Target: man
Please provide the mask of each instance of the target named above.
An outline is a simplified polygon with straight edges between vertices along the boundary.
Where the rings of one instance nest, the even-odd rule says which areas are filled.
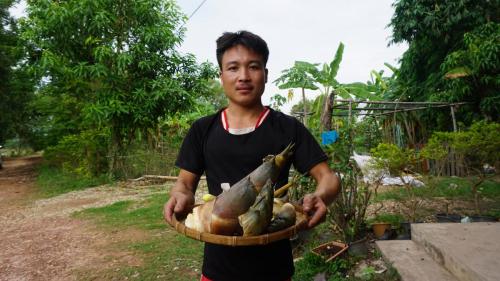
[[[258,36],[247,31],[240,31],[235,33],[224,33],[217,41],[217,58],[220,70],[220,77],[225,94],[228,99],[228,107],[215,114],[197,120],[192,126],[183,142],[176,164],[181,169],[177,180],[170,193],[170,198],[164,208],[165,219],[170,222],[174,214],[185,214],[192,210],[194,202],[194,194],[201,175],[206,174],[209,192],[214,195],[222,193],[221,184],[227,183],[232,185],[259,166],[266,155],[280,153],[290,142],[295,144],[293,157],[279,176],[276,187],[282,186],[287,182],[289,169],[292,164],[297,171],[310,174],[317,181],[317,187],[314,193],[306,195],[303,200],[303,209],[311,215],[308,226],[313,227],[325,219],[327,207],[339,192],[339,180],[329,168],[326,161],[327,157],[312,136],[302,124],[292,117],[263,106],[261,99],[267,80],[268,71],[266,65],[269,54],[266,42]],[[263,281],[267,280],[278,281],[291,280],[294,270],[291,246],[288,238],[264,246],[234,247],[205,243],[202,280],[229,281]]]

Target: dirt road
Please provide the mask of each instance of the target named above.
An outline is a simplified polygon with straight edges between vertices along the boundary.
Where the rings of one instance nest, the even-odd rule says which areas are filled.
[[[142,262],[135,258],[130,253],[116,250],[110,251],[108,245],[125,238],[123,233],[108,233],[102,232],[89,222],[73,218],[69,215],[73,212],[87,208],[107,205],[117,201],[136,199],[147,196],[155,192],[149,189],[123,188],[108,186],[103,186],[65,194],[50,199],[42,199],[37,195],[35,183],[36,173],[36,167],[41,161],[41,157],[24,157],[26,158],[7,159],[4,164],[4,169],[0,170],[0,280],[10,281],[21,280],[76,280],[81,272],[109,269],[121,265],[133,265]]]

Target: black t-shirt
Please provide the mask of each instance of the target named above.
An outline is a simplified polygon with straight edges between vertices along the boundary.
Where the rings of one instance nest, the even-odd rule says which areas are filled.
[[[180,168],[199,175],[206,174],[209,192],[214,195],[222,193],[221,184],[226,183],[232,185],[247,175],[261,164],[264,157],[271,154],[275,155],[283,150],[291,143],[295,144],[292,158],[279,176],[276,186],[280,187],[288,182],[289,167],[293,164],[295,169],[301,173],[306,173],[318,163],[325,161],[327,157],[309,131],[298,121],[294,118],[271,109],[270,113],[260,126],[252,132],[241,135],[232,135],[223,128],[221,120],[221,111],[215,114],[201,118],[194,122],[184,140],[175,164]],[[203,270],[203,275],[215,281],[246,281],[285,280],[291,277],[294,271],[292,252],[289,240],[285,239],[262,246],[254,246],[234,247],[205,243]]]

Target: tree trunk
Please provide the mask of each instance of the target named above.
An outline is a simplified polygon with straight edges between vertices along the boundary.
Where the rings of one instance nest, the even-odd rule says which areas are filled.
[[[308,112],[306,100],[305,95],[305,90],[306,89],[302,88],[303,107],[303,122],[306,127],[307,127],[308,116]]]
[[[328,131],[332,130],[332,117],[333,105],[335,94],[333,90],[332,92],[325,97],[325,100],[323,110],[321,114],[321,131]]]
[[[124,165],[123,152],[124,152],[123,145],[123,140],[122,135],[120,132],[120,128],[113,126],[111,130],[111,140],[109,150],[109,169],[108,173],[114,178],[119,178],[123,177],[124,173],[123,169]]]

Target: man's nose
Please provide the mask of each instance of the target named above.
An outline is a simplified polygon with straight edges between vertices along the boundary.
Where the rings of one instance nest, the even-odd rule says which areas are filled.
[[[240,81],[246,81],[250,80],[250,74],[248,69],[246,68],[241,68],[239,78]]]

